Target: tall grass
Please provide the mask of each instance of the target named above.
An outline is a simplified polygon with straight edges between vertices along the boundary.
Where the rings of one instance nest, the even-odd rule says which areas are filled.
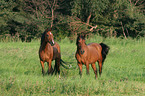
[[[26,96],[31,95],[31,96],[36,95],[52,95],[50,96],[59,95],[112,95],[135,95],[144,96],[145,94],[145,55],[145,41],[143,38],[138,40],[130,39],[126,40],[118,38],[103,38],[99,36],[95,36],[86,40],[86,43],[95,42],[99,43],[103,42],[110,46],[110,51],[105,62],[103,66],[103,72],[101,78],[98,74],[98,79],[95,79],[95,75],[90,65],[90,75],[86,75],[86,68],[87,67],[83,66],[83,73],[82,78],[80,78],[76,60],[74,56],[76,49],[75,40],[71,44],[67,38],[58,42],[61,47],[61,51],[62,59],[67,62],[71,62],[71,64],[76,67],[70,70],[66,69],[61,66],[61,78],[57,75],[49,76],[47,75],[43,77],[41,73],[41,68],[38,55],[38,50],[40,45],[40,41],[32,41],[31,43],[13,42],[0,42],[0,95],[3,96],[22,95]],[[45,70],[47,70],[47,63],[45,66]],[[97,69],[99,64],[96,63]],[[54,66],[54,61],[53,64]]]

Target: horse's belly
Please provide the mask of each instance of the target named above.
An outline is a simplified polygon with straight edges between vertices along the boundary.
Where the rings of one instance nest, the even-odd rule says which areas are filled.
[[[91,64],[97,62],[97,59],[92,59],[94,60],[89,60],[89,64]]]

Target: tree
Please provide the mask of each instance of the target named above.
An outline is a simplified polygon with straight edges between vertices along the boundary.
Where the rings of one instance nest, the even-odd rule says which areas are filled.
[[[92,31],[92,29],[94,29],[93,32],[95,33],[97,32],[102,34],[103,35],[107,34],[109,37],[108,33],[109,34],[112,36],[119,36],[123,35],[126,39],[127,37],[126,33],[129,36],[135,37],[139,32],[143,32],[140,30],[144,30],[144,21],[145,19],[143,19],[145,16],[143,13],[145,11],[141,11],[141,9],[145,8],[141,5],[143,5],[143,1],[141,0],[136,0],[138,1],[132,0],[93,0],[74,0],[73,4],[72,13],[73,16],[80,18],[81,22],[84,24],[88,25],[90,29],[88,30]],[[141,6],[141,8],[138,8],[138,6]],[[140,5],[137,5],[138,4]]]
[[[95,23],[95,21],[92,25],[93,20],[97,20],[101,18],[103,18],[102,13],[101,15],[102,11],[104,11],[106,9],[109,3],[109,0],[74,0],[73,3],[72,15],[77,17],[80,18],[81,21],[88,26],[91,27],[90,30],[91,32],[92,28],[96,28],[97,26]]]
[[[122,36],[126,38],[129,36],[134,37],[139,36],[137,37],[144,36],[145,34],[145,11],[144,0],[1,0],[0,3],[0,35],[10,34],[13,37],[17,36],[21,38],[23,37],[25,42],[26,40],[27,42],[27,38],[40,38],[45,29],[49,27],[53,27],[53,32],[55,36],[59,40],[67,36],[71,38],[73,38],[77,33],[81,33],[81,32],[85,33],[94,34],[100,34],[103,36],[113,36],[117,37]]]

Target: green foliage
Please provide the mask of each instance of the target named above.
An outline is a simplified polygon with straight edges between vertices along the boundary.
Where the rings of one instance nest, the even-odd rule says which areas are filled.
[[[110,35],[108,35],[109,33],[112,37],[113,35],[120,36],[125,34],[127,36],[135,37],[138,35],[143,36],[144,36],[142,33],[142,35],[139,33],[143,31],[140,30],[144,30],[145,22],[145,16],[141,10],[135,5],[136,4],[125,0],[116,0],[112,1],[112,0],[101,1],[85,0],[86,1],[75,0],[74,4],[73,4],[74,6],[72,10],[73,13],[72,14],[80,18],[81,18],[82,21],[86,22],[87,19],[90,14],[91,13],[92,13],[91,20],[90,24],[97,24],[98,26],[97,30],[94,30],[94,33],[96,33],[98,32],[103,34],[103,37],[105,33],[108,37]],[[140,6],[142,6],[141,3]],[[93,12],[94,11],[96,12]],[[141,20],[143,21],[140,21]]]
[[[74,0],[73,3],[73,5],[72,14],[78,17],[83,21],[86,21],[88,16],[91,14],[94,14],[92,15],[96,17],[94,18],[99,18],[100,15],[97,14],[100,13],[106,9],[109,3],[109,0]]]
[[[145,27],[144,2],[141,0],[135,1],[137,0],[56,0],[54,1],[58,2],[53,4],[53,0],[43,0],[43,2],[40,0],[1,0],[0,3],[0,23],[0,35],[10,34],[12,36],[18,37],[22,39],[23,37],[25,42],[29,38],[33,39],[40,38],[45,29],[51,26],[51,23],[53,23],[53,32],[56,37],[57,35],[57,39],[60,40],[66,37],[68,37],[72,40],[77,33],[88,33],[90,36],[90,33],[96,34],[100,34],[105,37],[113,37],[111,36],[118,37],[134,37],[132,38],[140,37],[144,37],[145,33]],[[53,17],[52,15],[52,8],[54,12]],[[92,27],[97,26],[96,29]],[[89,29],[93,28],[93,30]]]

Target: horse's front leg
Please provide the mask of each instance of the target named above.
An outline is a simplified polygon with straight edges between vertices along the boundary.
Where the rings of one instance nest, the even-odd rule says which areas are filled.
[[[52,73],[53,71],[51,64],[52,61],[50,59],[48,63],[47,61],[48,67],[48,74]]]
[[[89,63],[88,62],[84,65],[86,65],[86,71],[87,69],[86,74],[89,75]]]
[[[78,62],[79,70],[80,77],[82,77],[82,65],[83,64],[79,63]]]
[[[40,61],[42,69],[42,71],[43,77],[45,73],[44,68],[44,62],[42,61]]]

